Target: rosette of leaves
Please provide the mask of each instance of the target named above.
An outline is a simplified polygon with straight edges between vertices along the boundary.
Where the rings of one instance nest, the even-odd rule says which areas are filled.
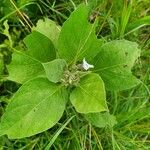
[[[81,4],[70,16],[61,28],[52,21],[48,19],[38,21],[37,26],[33,28],[32,33],[25,38],[24,41],[28,49],[26,52],[16,51],[13,53],[12,62],[8,67],[9,75],[8,79],[20,83],[22,85],[12,98],[7,108],[5,113],[2,117],[0,127],[0,134],[2,135],[7,134],[9,138],[21,138],[31,136],[44,131],[54,126],[59,120],[63,114],[67,102],[70,100],[76,111],[83,114],[89,122],[99,127],[104,127],[107,125],[113,126],[115,122],[114,116],[110,115],[108,109],[106,99],[106,90],[122,90],[130,88],[137,85],[140,81],[132,75],[131,69],[136,59],[139,57],[140,51],[137,47],[137,44],[126,40],[117,40],[105,43],[101,39],[97,39],[95,32],[96,22],[92,24],[88,22],[89,11],[87,5]],[[88,70],[83,67],[83,59],[94,66],[94,68]]]

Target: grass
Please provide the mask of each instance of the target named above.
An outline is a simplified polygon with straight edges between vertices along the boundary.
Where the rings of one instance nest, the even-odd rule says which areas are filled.
[[[141,56],[133,68],[133,72],[137,77],[141,79],[141,84],[134,88],[125,91],[117,92],[107,92],[108,96],[107,99],[110,112],[116,116],[117,120],[117,124],[112,128],[97,128],[88,123],[83,116],[77,114],[71,106],[68,107],[59,123],[54,127],[45,132],[32,137],[18,140],[9,140],[6,136],[0,137],[0,149],[9,150],[31,150],[35,149],[42,150],[42,149],[69,150],[150,150],[150,105],[149,103],[150,97],[150,41],[149,36],[150,26],[150,10],[149,8],[150,4],[149,0],[140,0],[138,1],[134,0],[130,1],[116,0],[111,1],[107,0],[93,0],[89,1],[75,0],[64,0],[56,1],[40,0],[34,1],[28,0],[17,4],[12,0],[5,2],[1,6],[0,30],[3,31],[3,27],[2,25],[3,21],[7,19],[10,27],[9,31],[13,38],[12,40],[15,41],[14,45],[17,46],[19,40],[22,40],[30,31],[31,26],[36,23],[39,18],[48,17],[61,25],[68,17],[71,12],[82,2],[90,3],[93,20],[96,14],[99,20],[99,25],[97,29],[97,33],[99,37],[103,36],[107,40],[124,38],[129,40],[138,42],[141,49],[142,49]],[[19,85],[5,80],[6,70],[1,74],[0,91],[0,113],[3,114],[6,106],[14,92],[18,89]],[[4,59],[4,63],[6,64],[10,62],[10,46],[6,37],[0,34],[0,56]],[[6,4],[10,6],[10,8],[5,8]],[[5,44],[4,48],[1,46]],[[14,18],[15,14],[17,17]]]

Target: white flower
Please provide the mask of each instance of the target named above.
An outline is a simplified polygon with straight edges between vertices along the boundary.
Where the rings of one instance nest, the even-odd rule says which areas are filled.
[[[89,68],[94,68],[94,66],[90,64],[88,64],[86,60],[85,61],[85,57],[83,60],[82,67],[86,70],[91,69]]]

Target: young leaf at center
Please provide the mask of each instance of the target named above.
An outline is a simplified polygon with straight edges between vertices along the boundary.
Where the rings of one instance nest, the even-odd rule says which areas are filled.
[[[67,64],[65,60],[61,59],[56,59],[50,62],[44,63],[43,64],[46,74],[47,78],[52,82],[56,83],[60,81],[63,75],[64,71],[64,70],[67,66]]]

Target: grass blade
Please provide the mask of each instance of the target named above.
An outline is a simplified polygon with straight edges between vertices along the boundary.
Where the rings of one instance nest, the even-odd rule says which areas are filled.
[[[73,115],[69,120],[68,118],[68,121],[59,129],[58,130],[50,141],[50,142],[46,147],[44,150],[49,150],[57,138],[63,130],[67,125],[74,117]]]

